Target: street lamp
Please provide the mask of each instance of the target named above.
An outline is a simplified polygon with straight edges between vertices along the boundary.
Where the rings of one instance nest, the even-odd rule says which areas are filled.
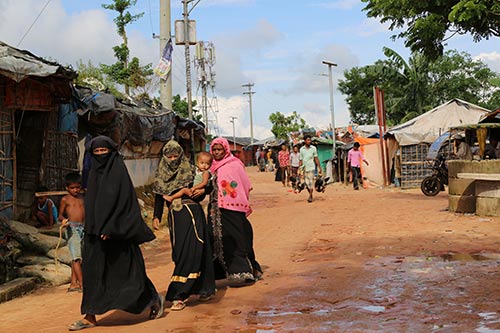
[[[230,122],[232,123],[233,131],[233,150],[236,151],[236,147],[235,130],[235,124],[234,120],[238,118],[233,116],[232,116],[229,118],[231,118]]]
[[[332,135],[333,141],[332,150],[333,148],[332,163],[336,155],[336,144],[335,125],[334,114],[333,93],[333,87],[332,70],[332,66],[336,66],[338,65],[332,62],[323,60],[322,63],[328,66],[329,74],[328,72],[329,81],[330,103],[331,118],[332,128]]]

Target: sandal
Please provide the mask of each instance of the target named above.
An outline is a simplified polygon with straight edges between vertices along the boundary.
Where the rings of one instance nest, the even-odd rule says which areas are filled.
[[[164,302],[165,300],[163,296],[159,294],[158,295],[158,303],[152,306],[151,307],[149,317],[151,320],[160,318],[163,315],[164,311]]]
[[[170,309],[173,311],[179,311],[183,310],[186,306],[185,302],[181,300],[174,300],[172,305]]]
[[[68,328],[69,331],[76,331],[88,328],[92,328],[96,326],[96,324],[89,322],[85,323],[84,321],[80,320],[78,320],[70,325]]]
[[[199,297],[199,301],[203,302],[208,301],[212,299],[213,295],[200,295]]]

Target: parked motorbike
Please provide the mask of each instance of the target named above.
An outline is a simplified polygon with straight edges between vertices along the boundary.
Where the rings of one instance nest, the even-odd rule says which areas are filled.
[[[434,196],[445,189],[443,185],[448,185],[448,172],[446,162],[445,164],[446,158],[442,154],[438,154],[434,160],[432,165],[432,169],[433,175],[423,178],[421,185],[421,191],[427,196]]]

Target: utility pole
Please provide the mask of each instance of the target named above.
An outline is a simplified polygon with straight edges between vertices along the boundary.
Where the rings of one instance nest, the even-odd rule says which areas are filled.
[[[233,150],[236,150],[236,146],[235,129],[235,124],[234,120],[238,118],[234,116],[229,117],[231,118],[230,122],[232,123],[233,131]]]
[[[183,4],[183,10],[184,32],[185,59],[186,65],[186,86],[188,109],[188,117],[191,121],[193,118],[192,103],[191,80],[191,75],[190,52],[189,29],[189,16],[188,3],[193,0],[182,0]]]
[[[329,74],[328,72],[329,80],[330,104],[331,118],[332,128],[333,148],[332,146],[333,152],[332,159],[334,159],[336,155],[336,142],[335,125],[334,114],[333,93],[333,87],[332,70],[332,66],[338,66],[335,63],[327,61],[322,61],[322,63],[328,66]]]
[[[160,53],[160,57],[162,54],[166,44],[171,37],[171,13],[170,0],[160,0]],[[172,75],[171,73],[167,76],[166,80],[160,79],[160,101],[165,108],[172,111]],[[169,70],[172,71],[172,68]]]
[[[252,92],[252,88],[254,85],[254,83],[247,83],[249,84],[242,85],[242,87],[246,87],[248,88],[248,92],[244,92],[242,93],[249,96],[249,100],[250,120],[250,129],[251,145],[253,145],[254,141],[253,129],[253,125],[252,106],[252,94],[256,93],[254,92]]]

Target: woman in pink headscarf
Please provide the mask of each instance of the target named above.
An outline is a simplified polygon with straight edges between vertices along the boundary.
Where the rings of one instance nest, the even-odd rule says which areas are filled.
[[[213,175],[213,190],[210,196],[209,213],[209,223],[212,227],[214,243],[214,254],[217,278],[227,278],[230,286],[237,287],[252,284],[262,276],[262,270],[255,258],[253,247],[253,232],[252,227],[247,217],[251,212],[249,201],[249,193],[251,189],[251,183],[245,171],[243,163],[231,153],[228,141],[224,138],[215,138],[211,144],[210,151],[214,158],[211,168]],[[220,275],[222,269],[225,275]]]

